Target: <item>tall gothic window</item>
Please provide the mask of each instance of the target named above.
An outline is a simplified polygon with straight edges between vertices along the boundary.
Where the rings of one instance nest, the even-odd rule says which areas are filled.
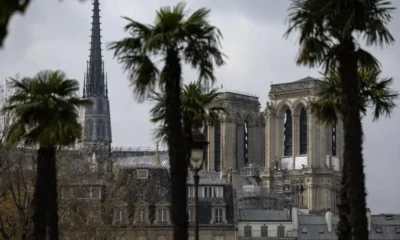
[[[98,99],[97,101],[98,107],[97,105],[98,109],[97,113],[102,114],[103,112],[103,99]]]
[[[291,109],[287,109],[285,113],[284,126],[284,156],[292,156],[292,114],[290,110]]]
[[[248,146],[249,148],[248,139],[249,134],[248,131],[248,121],[245,121],[244,124],[244,163],[246,167],[247,165],[249,160],[248,157]]]
[[[204,165],[205,169],[208,169],[208,154],[209,150],[208,146],[204,148],[204,151],[203,158],[205,166]],[[206,139],[208,139],[208,125],[206,121],[204,121],[203,129],[203,133]]]
[[[214,133],[214,137],[215,147],[214,152],[215,156],[214,163],[214,169],[217,173],[218,172],[220,171],[221,153],[221,122],[218,120],[217,120],[214,127],[215,132]]]
[[[306,108],[302,108],[300,114],[300,155],[305,154],[307,154],[307,113],[305,109]]]
[[[337,156],[337,142],[336,135],[337,137],[336,130],[336,123],[335,123],[332,128],[332,156]]]

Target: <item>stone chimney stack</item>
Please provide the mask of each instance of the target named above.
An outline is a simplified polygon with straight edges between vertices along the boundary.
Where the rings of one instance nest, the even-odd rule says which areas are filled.
[[[332,213],[329,207],[325,212],[325,218],[327,226],[328,232],[332,232]]]
[[[369,208],[367,208],[367,214],[366,212],[368,227],[368,231],[371,231],[371,212]]]

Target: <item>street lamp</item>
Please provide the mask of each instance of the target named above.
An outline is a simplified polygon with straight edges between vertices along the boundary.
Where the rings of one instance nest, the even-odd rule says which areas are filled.
[[[198,202],[198,193],[199,177],[198,172],[202,169],[203,163],[203,157],[204,149],[208,144],[208,143],[204,134],[202,134],[198,128],[193,128],[192,131],[191,153],[190,162],[191,168],[194,173],[195,193],[195,240],[199,240],[199,225]]]

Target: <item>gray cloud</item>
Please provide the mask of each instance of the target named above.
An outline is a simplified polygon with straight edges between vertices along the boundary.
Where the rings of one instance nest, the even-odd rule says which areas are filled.
[[[222,84],[225,88],[254,94],[259,96],[261,104],[265,107],[271,83],[287,82],[302,78],[309,75],[317,77],[319,71],[295,66],[294,60],[299,50],[294,37],[287,40],[281,37],[286,29],[285,22],[289,1],[241,0],[204,0],[200,1],[190,0],[188,4],[189,8],[207,7],[212,9],[212,22],[220,27],[225,37],[223,43],[224,51],[228,56],[227,65],[217,70],[218,86]],[[68,76],[82,81],[88,58],[91,15],[91,1],[80,2],[74,1],[39,0],[32,3],[25,17],[18,16],[13,18],[10,27],[10,33],[5,43],[5,48],[0,51],[0,74],[13,77],[18,71],[22,75],[32,75],[42,69],[61,69],[67,72]],[[391,118],[372,123],[370,116],[363,119],[366,137],[364,152],[367,177],[368,202],[373,212],[400,212],[400,191],[400,184],[397,180],[400,164],[400,148],[398,138],[400,134],[400,111],[396,108]],[[112,53],[103,46],[103,56],[109,81],[114,145],[140,147],[154,146],[151,133],[153,127],[149,122],[150,103],[139,104],[135,101],[129,88],[126,74],[113,58]],[[154,16],[154,12],[159,6],[177,3],[179,1],[165,0],[102,0],[101,10],[103,43],[118,40],[125,36],[123,29],[125,22],[120,16],[127,16],[143,22],[152,23]],[[380,60],[383,66],[383,75],[395,77],[394,90],[400,88],[398,67],[400,63],[399,48],[395,45],[386,49],[370,49]],[[397,11],[391,29],[396,38],[400,40],[400,31],[394,28],[400,21],[400,15]],[[185,82],[196,79],[196,73],[187,68],[184,73]]]

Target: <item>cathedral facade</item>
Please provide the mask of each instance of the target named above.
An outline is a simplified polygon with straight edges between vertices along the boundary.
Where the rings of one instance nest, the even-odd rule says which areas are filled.
[[[269,101],[264,111],[260,111],[260,104],[257,97],[240,93],[228,92],[221,93],[221,97],[214,104],[218,106],[224,107],[226,111],[217,123],[206,127],[206,132],[209,142],[206,159],[207,170],[221,171],[222,175],[226,173],[245,175],[249,173],[248,169],[253,167],[252,176],[258,178],[258,183],[264,188],[280,194],[290,205],[317,211],[329,208],[336,212],[338,203],[343,149],[343,129],[341,120],[334,126],[320,124],[311,112],[311,103],[317,100],[316,89],[321,80],[308,77],[294,82],[270,85]]]

